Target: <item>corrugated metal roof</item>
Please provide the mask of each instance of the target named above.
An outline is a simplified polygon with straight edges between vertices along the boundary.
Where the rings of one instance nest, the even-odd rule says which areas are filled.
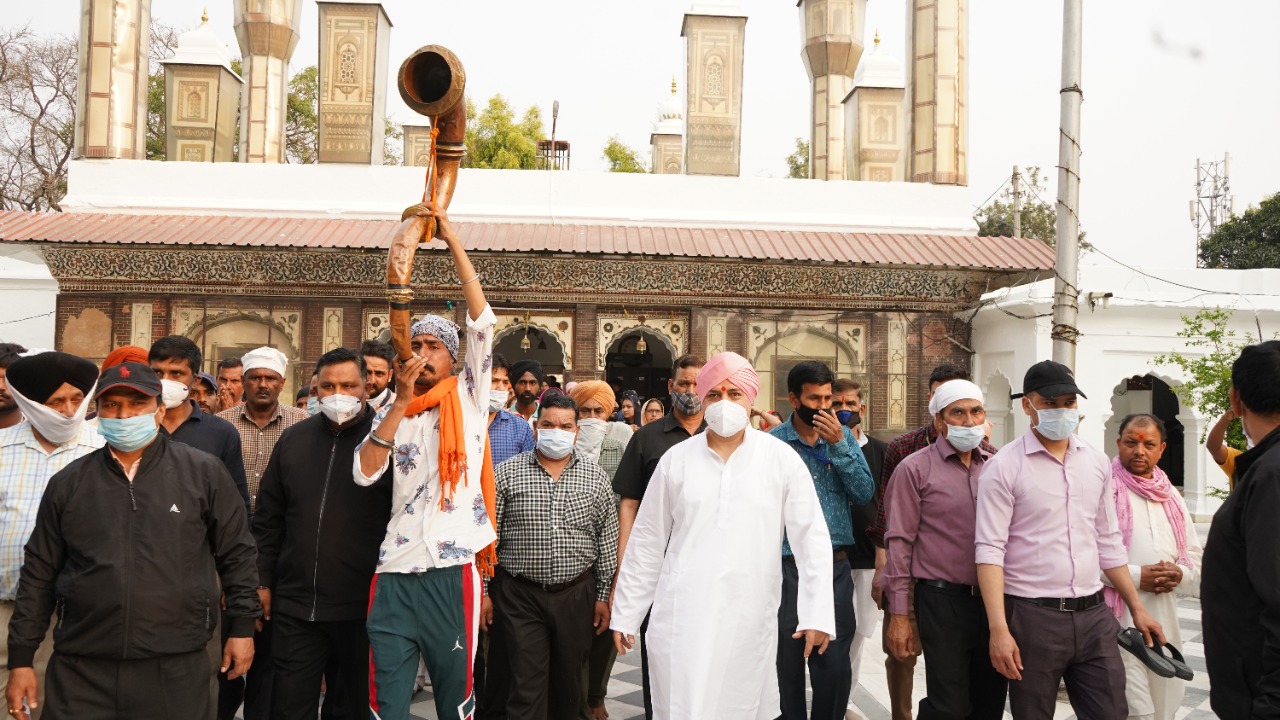
[[[481,252],[533,252],[798,261],[1014,270],[1050,269],[1054,261],[1053,250],[1038,240],[1022,238],[855,233],[662,226],[563,225],[472,222],[458,222],[454,225],[467,250]],[[0,212],[0,240],[17,242],[289,248],[385,249],[398,223],[388,220],[223,216],[5,212]]]

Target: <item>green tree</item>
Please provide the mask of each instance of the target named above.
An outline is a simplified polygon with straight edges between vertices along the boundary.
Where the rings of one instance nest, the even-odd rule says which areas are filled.
[[[384,120],[385,125],[384,130],[383,165],[403,165],[403,125],[394,123],[390,117]]]
[[[0,209],[17,209],[35,211],[61,210],[60,203],[67,191],[67,167],[72,151],[78,78],[77,67],[78,45],[76,38],[62,35],[41,37],[24,28],[0,29]]]
[[[1169,352],[1154,359],[1157,364],[1177,367],[1188,380],[1173,389],[1181,402],[1193,407],[1204,417],[1217,419],[1229,408],[1228,392],[1231,386],[1231,366],[1249,340],[1239,336],[1228,326],[1233,312],[1219,308],[1201,310],[1192,316],[1182,316],[1183,327],[1176,335],[1186,339],[1187,353]],[[1229,446],[1245,450],[1245,441],[1238,422],[1233,422],[1226,435]],[[1200,442],[1204,441],[1208,428],[1201,433]]]
[[[526,110],[522,119],[517,122],[515,111],[508,101],[499,94],[490,98],[484,110],[480,112],[468,98],[466,108],[468,122],[465,139],[467,153],[462,162],[462,167],[500,169],[533,169],[536,163],[537,143],[545,138],[541,113],[537,106],[532,106]]]
[[[1041,240],[1053,247],[1056,235],[1056,206],[1045,200],[1047,189],[1045,185],[1047,179],[1038,166],[1030,166],[1024,176],[1021,229],[1021,236]],[[978,234],[987,237],[1013,237],[1013,190],[1007,186],[998,197],[977,212],[974,218],[979,226]]]
[[[638,151],[624,144],[617,135],[613,135],[604,148],[602,157],[609,162],[609,172],[636,173],[645,173],[649,171],[640,159]]]
[[[796,149],[791,155],[787,156],[786,161],[789,170],[788,177],[795,179],[810,179],[810,166],[809,162],[810,154],[810,144],[802,138],[797,137],[795,141]]]
[[[289,80],[286,113],[285,136],[285,153],[287,163],[308,164],[316,163],[318,159],[318,68],[314,64],[298,72]]]
[[[149,69],[147,89],[147,115],[146,160],[166,160],[165,106],[165,78],[164,67],[161,63],[173,56],[176,50],[178,37],[186,29],[181,29],[161,23],[153,22],[150,29],[150,44]]]
[[[1252,207],[1222,224],[1200,245],[1199,258],[1205,267],[1235,269],[1280,268],[1280,194],[1274,194],[1267,198],[1257,207]]]

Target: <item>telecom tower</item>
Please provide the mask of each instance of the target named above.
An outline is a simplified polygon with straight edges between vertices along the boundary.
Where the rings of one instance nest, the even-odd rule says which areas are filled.
[[[1202,162],[1198,157],[1196,167],[1196,196],[1189,204],[1191,221],[1196,228],[1197,242],[1197,254],[1204,240],[1213,233],[1217,226],[1231,218],[1234,214],[1235,197],[1230,194],[1229,170],[1230,166],[1230,154],[1225,152],[1223,160]],[[1203,265],[1199,259],[1198,264]]]

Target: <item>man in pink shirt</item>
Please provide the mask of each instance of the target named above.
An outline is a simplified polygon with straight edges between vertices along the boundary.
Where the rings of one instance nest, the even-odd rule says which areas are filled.
[[[887,633],[890,649],[899,660],[912,655],[909,617],[909,587],[915,585],[915,607],[926,666],[927,696],[920,702],[918,719],[965,718],[972,720],[1000,720],[1003,714],[1008,681],[993,668],[988,651],[989,632],[972,557],[978,480],[991,455],[981,447],[985,436],[985,411],[982,391],[968,380],[952,380],[936,388],[928,407],[941,428],[940,440],[906,458],[895,470],[887,491],[888,514],[886,582],[890,621]]]
[[[1099,571],[1107,577],[1131,612],[1134,624],[1148,642],[1165,642],[1163,630],[1141,604],[1127,566],[1128,557],[1116,521],[1109,459],[1102,452],[1079,440],[1074,433],[1079,421],[1076,396],[1083,397],[1068,367],[1049,360],[1031,366],[1024,379],[1022,406],[1031,419],[1031,430],[1006,446],[986,465],[979,483],[976,507],[976,552],[977,574],[990,628],[990,655],[993,666],[1010,681],[1010,707],[1016,720],[1050,720],[1060,679],[1064,679],[1073,708],[1079,717],[1093,720],[1126,719],[1125,674],[1117,642],[1119,624],[1104,602]]]

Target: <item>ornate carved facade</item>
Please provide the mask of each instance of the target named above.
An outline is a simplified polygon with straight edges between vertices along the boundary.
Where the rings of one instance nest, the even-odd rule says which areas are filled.
[[[685,14],[682,34],[687,40],[687,98],[684,169],[686,174],[701,174],[737,176],[739,172],[741,125],[742,121],[742,81],[746,16]]]
[[[382,165],[385,130],[385,100],[391,24],[381,4],[318,1],[321,34],[319,71],[318,154],[320,162],[344,162]]]

